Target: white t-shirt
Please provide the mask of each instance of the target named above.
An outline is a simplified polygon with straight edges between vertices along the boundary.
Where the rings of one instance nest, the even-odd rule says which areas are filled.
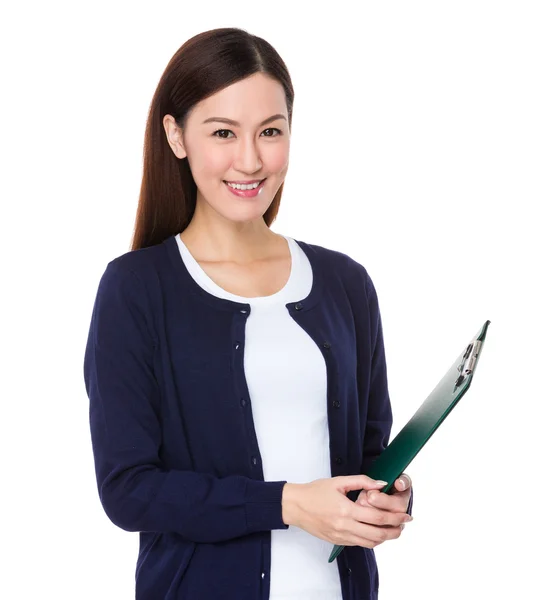
[[[265,481],[286,481],[292,483],[305,483],[321,478],[331,478],[327,402],[327,377],[325,361],[317,345],[290,316],[285,304],[307,296],[312,286],[312,270],[308,258],[293,238],[285,236],[291,252],[292,265],[289,279],[283,288],[271,296],[248,298],[230,293],[218,286],[205,272],[191,254],[178,234],[176,238],[182,259],[194,280],[206,291],[216,296],[251,305],[251,312],[246,322],[246,336],[244,356],[244,369],[251,400],[251,408],[262,461]],[[338,561],[327,562],[333,545],[292,525],[286,530],[271,530],[270,600],[342,600]],[[293,363],[297,364],[297,377],[292,379]],[[282,377],[283,372],[291,377]]]

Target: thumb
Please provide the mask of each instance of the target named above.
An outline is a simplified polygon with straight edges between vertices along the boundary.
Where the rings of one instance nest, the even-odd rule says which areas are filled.
[[[352,476],[339,476],[335,478],[338,484],[338,487],[341,491],[346,492],[353,490],[359,490],[363,489],[365,490],[378,489],[388,484],[387,482],[380,480],[375,480],[365,475],[354,475]]]

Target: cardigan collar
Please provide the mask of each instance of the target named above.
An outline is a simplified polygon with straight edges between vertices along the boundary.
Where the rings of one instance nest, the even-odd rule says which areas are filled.
[[[166,250],[169,259],[183,290],[197,295],[202,300],[213,307],[233,312],[237,311],[250,312],[251,308],[250,303],[239,302],[229,299],[216,296],[201,287],[193,278],[189,272],[181,256],[177,242],[176,234],[168,237],[162,243]],[[286,303],[285,307],[291,310],[299,303],[306,310],[312,308],[321,298],[323,287],[323,279],[322,266],[315,246],[306,243],[295,239],[295,241],[305,253],[310,262],[313,275],[312,287],[308,295],[298,301]]]

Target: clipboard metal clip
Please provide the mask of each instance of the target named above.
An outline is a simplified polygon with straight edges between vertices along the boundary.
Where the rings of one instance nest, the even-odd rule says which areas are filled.
[[[473,340],[467,347],[463,355],[461,364],[457,368],[460,374],[455,383],[455,388],[459,387],[468,375],[472,373],[483,342],[479,340]]]

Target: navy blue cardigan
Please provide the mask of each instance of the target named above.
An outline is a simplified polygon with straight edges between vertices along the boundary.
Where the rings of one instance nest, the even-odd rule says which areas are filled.
[[[90,403],[90,425],[99,497],[106,514],[114,524],[126,531],[141,533],[136,572],[136,600],[268,600],[270,587],[271,530],[289,527],[282,520],[282,491],[286,481],[265,481],[252,416],[251,402],[243,371],[244,332],[251,305],[215,296],[202,289],[187,271],[173,234],[161,243],[121,255],[108,263],[98,285],[84,357],[84,379]],[[285,305],[290,315],[318,345],[327,365],[331,476],[362,474],[388,444],[392,422],[381,321],[376,290],[365,268],[344,253],[296,240],[311,262],[314,285],[307,297]],[[337,559],[344,600],[369,600],[377,598],[379,578],[373,549],[348,545]],[[347,495],[355,501],[357,490]]]

